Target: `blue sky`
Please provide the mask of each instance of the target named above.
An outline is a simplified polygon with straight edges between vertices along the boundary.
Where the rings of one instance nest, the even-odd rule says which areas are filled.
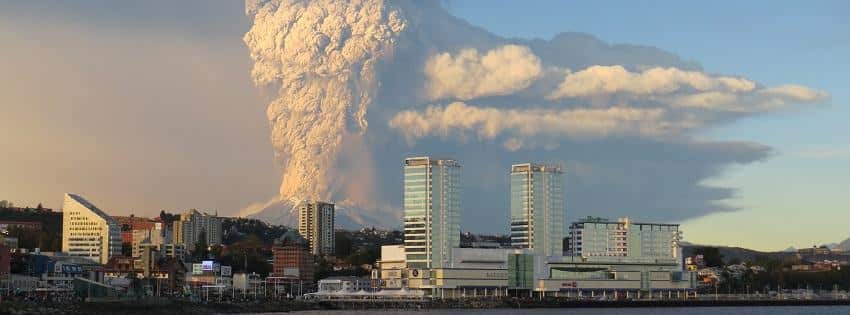
[[[767,250],[780,250],[789,246],[802,247],[840,241],[850,236],[850,165],[850,110],[847,106],[850,100],[850,60],[850,1],[716,1],[694,4],[680,1],[601,1],[589,2],[543,1],[521,2],[497,0],[447,2],[450,11],[476,25],[504,36],[527,38],[549,38],[561,31],[585,32],[612,43],[627,43],[655,46],[702,64],[706,72],[746,76],[766,85],[795,83],[827,91],[832,97],[826,104],[803,107],[743,120],[717,128],[702,136],[709,139],[754,141],[774,147],[774,156],[767,161],[728,169],[725,174],[706,183],[738,188],[738,198],[726,201],[741,210],[730,213],[717,213],[683,223],[686,239],[695,242],[749,247]]]

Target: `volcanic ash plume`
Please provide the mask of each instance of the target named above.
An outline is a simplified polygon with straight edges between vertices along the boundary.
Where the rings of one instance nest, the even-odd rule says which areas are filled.
[[[269,105],[267,112],[271,127],[271,138],[277,159],[283,166],[280,200],[317,199],[354,204],[372,203],[368,200],[351,200],[370,197],[360,191],[353,192],[350,184],[335,184],[343,171],[336,159],[347,150],[343,143],[360,142],[367,125],[365,115],[377,88],[376,67],[381,58],[391,55],[395,44],[406,23],[399,11],[381,0],[320,0],[316,1],[280,0],[247,0],[246,13],[253,18],[253,26],[243,37],[253,61],[252,77],[256,85],[278,87],[277,96]],[[370,187],[371,183],[360,182],[359,186]]]

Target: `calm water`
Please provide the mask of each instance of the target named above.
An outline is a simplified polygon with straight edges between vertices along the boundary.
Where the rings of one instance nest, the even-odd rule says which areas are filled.
[[[850,315],[850,306],[780,306],[776,307],[698,307],[676,308],[622,308],[592,309],[588,308],[580,309],[573,308],[567,309],[498,309],[476,310],[439,310],[417,311],[355,311],[351,310],[323,311],[314,311],[296,312],[296,314],[329,314],[333,315],[352,314],[379,314],[388,315],[403,314],[407,315],[424,314],[449,315],[472,314],[504,315],[513,314],[547,315],[554,314],[585,315],[629,315],[648,314],[671,315],[675,314],[702,315],[834,315]]]

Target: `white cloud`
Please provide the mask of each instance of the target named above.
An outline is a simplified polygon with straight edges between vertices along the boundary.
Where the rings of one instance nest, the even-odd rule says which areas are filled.
[[[671,67],[667,68],[656,67],[639,72],[630,72],[620,65],[608,66],[602,66],[596,65],[574,73],[568,73],[557,89],[548,95],[548,99],[558,99],[568,97],[588,97],[618,93],[626,93],[636,95],[662,95],[681,91],[686,88],[698,91],[718,91],[741,92],[751,91],[756,88],[756,84],[748,79],[729,77],[713,77],[699,71],[686,71]]]
[[[486,96],[507,95],[526,88],[541,75],[542,70],[540,60],[528,47],[516,45],[506,45],[481,54],[475,49],[463,49],[455,55],[444,53],[431,56],[426,62],[424,71],[427,79],[427,93],[431,100],[450,98],[465,100]]]
[[[784,99],[789,101],[804,102],[814,102],[822,100],[828,97],[828,95],[825,91],[814,90],[803,86],[791,84],[787,84],[760,90],[759,93],[765,96]]]
[[[811,103],[820,101],[828,97],[827,93],[798,85],[784,85],[766,88],[760,87],[753,81],[743,78],[724,76],[713,76],[697,71],[686,71],[671,67],[667,68],[656,67],[637,72],[632,72],[619,65],[609,66],[600,66],[596,65],[574,73],[568,73],[558,87],[546,97],[551,100],[566,98],[589,98],[619,96],[633,104],[645,101],[670,108],[697,108],[707,110],[725,112],[753,113],[773,110],[794,103]]]
[[[509,137],[503,144],[506,149],[514,151],[526,146],[530,143],[536,144],[563,137],[572,138],[595,138],[618,135],[648,137],[675,135],[686,129],[697,127],[697,122],[687,119],[668,120],[666,114],[666,110],[659,108],[640,108],[614,107],[602,109],[566,109],[562,110],[544,109],[507,109],[470,106],[461,102],[455,102],[445,106],[429,106],[424,112],[410,111],[403,111],[395,115],[389,123],[391,127],[400,130],[410,141],[429,136],[438,136],[447,137],[472,133],[483,139],[491,140],[501,136]],[[552,143],[544,143],[546,147]]]

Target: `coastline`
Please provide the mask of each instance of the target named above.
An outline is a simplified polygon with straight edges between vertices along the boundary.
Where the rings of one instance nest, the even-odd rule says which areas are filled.
[[[0,306],[0,313],[21,314],[118,314],[126,315],[139,314],[206,314],[217,313],[224,314],[275,313],[320,310],[410,310],[445,309],[525,309],[550,308],[647,308],[730,307],[795,306],[831,306],[850,305],[850,300],[653,300],[607,301],[559,300],[554,299],[534,300],[507,299],[497,300],[487,300],[470,299],[466,300],[430,300],[415,302],[378,302],[366,303],[358,301],[278,301],[243,303],[201,303],[176,300],[152,300],[88,302],[64,305],[46,305],[4,301]]]

